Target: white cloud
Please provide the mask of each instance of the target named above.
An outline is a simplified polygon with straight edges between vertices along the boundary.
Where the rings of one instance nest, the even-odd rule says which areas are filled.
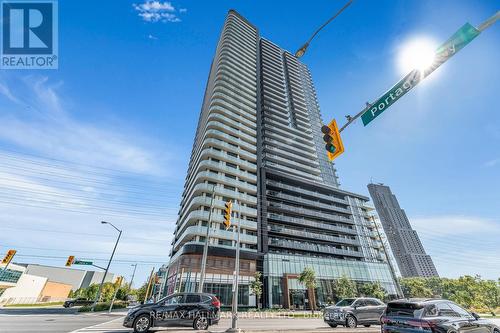
[[[484,163],[483,166],[484,167],[493,167],[499,164],[500,164],[500,158],[496,158],[496,159],[491,160]]]
[[[414,217],[410,219],[412,225],[417,231],[421,231],[427,233],[435,233],[436,236],[443,237],[448,235],[477,234],[485,233],[483,234],[500,233],[500,221],[471,216],[453,215],[447,215],[445,216]]]
[[[21,90],[31,92],[31,100],[26,103],[18,103],[22,108],[16,112],[4,110],[0,113],[0,140],[44,155],[65,160],[99,166],[153,175],[161,175],[166,173],[165,164],[161,163],[165,156],[162,150],[152,148],[159,145],[140,135],[133,136],[129,133],[125,133],[106,125],[76,120],[65,110],[65,102],[58,93],[60,84],[50,85],[46,77],[25,79]],[[11,101],[19,101],[16,97],[12,95]]]
[[[497,243],[500,238],[500,220],[491,219],[473,216],[455,215],[444,215],[442,216],[431,216],[410,218],[411,225],[417,232],[425,250],[432,258],[440,275],[446,277],[457,277],[463,275],[474,275],[478,274],[488,279],[497,279],[500,268],[500,248]]]
[[[169,2],[164,2],[153,0],[147,0],[140,4],[133,4],[133,8],[137,11],[139,16],[146,22],[180,22],[181,20],[177,15],[175,7]],[[184,9],[179,10],[179,13],[185,13],[187,9],[183,8]]]

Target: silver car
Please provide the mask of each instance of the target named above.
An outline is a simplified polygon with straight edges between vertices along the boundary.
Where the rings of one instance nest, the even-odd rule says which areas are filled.
[[[329,326],[334,327],[341,325],[351,328],[355,328],[358,324],[367,327],[373,324],[376,325],[380,324],[380,319],[386,308],[386,304],[375,298],[348,298],[340,301],[335,305],[325,308],[324,315],[324,320]]]

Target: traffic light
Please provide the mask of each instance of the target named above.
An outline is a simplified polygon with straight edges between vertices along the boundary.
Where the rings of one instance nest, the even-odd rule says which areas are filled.
[[[6,265],[9,264],[16,253],[17,251],[12,249],[10,250],[8,250],[7,253],[3,259],[1,263]]]
[[[123,276],[118,276],[115,282],[115,285],[119,287],[118,288],[122,285],[123,280]]]
[[[225,211],[224,220],[224,224],[227,230],[230,228],[231,224],[231,219],[232,205],[232,201],[227,201],[225,204]]]
[[[75,256],[69,256],[65,265],[65,266],[70,267],[73,263],[75,259]]]
[[[328,157],[331,162],[333,160],[344,152],[344,147],[341,139],[339,130],[336,122],[334,118],[327,127],[327,125],[323,125],[321,129],[322,133],[324,134],[323,139],[325,143],[325,148],[327,151]]]

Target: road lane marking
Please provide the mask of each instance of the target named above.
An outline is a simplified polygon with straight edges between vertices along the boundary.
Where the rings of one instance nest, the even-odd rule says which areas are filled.
[[[85,332],[114,331],[119,329],[113,328],[109,328],[99,327],[110,323],[115,321],[122,320],[123,320],[123,317],[119,317],[105,322],[86,327],[82,328],[69,332],[67,333],[83,333]],[[122,331],[126,328],[121,328],[118,330]]]

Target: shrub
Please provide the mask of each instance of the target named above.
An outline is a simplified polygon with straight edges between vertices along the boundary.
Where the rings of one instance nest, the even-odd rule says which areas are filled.
[[[98,303],[97,303],[94,310],[95,312],[100,311],[108,311],[111,303],[109,302],[100,302]],[[113,305],[113,309],[120,309],[128,307],[128,303],[123,301],[115,301]],[[87,305],[80,308],[79,308],[78,312],[90,312],[91,310],[91,305]]]

